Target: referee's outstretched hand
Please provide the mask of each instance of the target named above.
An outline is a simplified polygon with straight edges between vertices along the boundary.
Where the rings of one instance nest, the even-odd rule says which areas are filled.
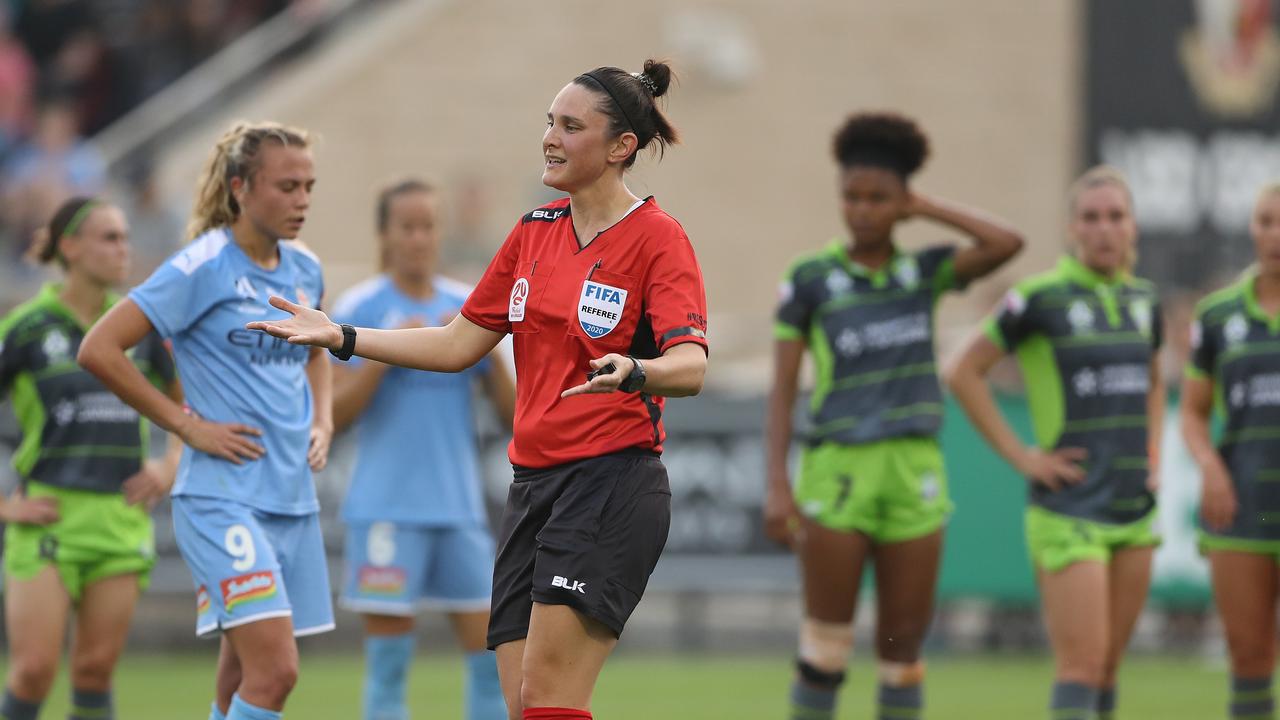
[[[289,313],[292,317],[276,321],[256,321],[247,323],[245,327],[250,330],[259,330],[275,337],[287,340],[291,344],[321,347],[336,350],[341,348],[343,340],[341,328],[330,320],[328,316],[322,311],[297,304],[278,296],[271,296],[268,301],[272,306]]]
[[[610,373],[598,375],[580,385],[568,389],[561,393],[561,397],[566,398],[574,395],[608,393],[616,391],[620,385],[632,372],[634,365],[633,361],[627,356],[611,353],[602,357],[591,360],[589,364],[593,370],[598,370],[610,364],[616,369]]]

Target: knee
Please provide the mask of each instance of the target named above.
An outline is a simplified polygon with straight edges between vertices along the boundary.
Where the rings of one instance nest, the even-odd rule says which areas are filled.
[[[248,690],[256,698],[260,698],[276,707],[282,706],[296,684],[298,677],[298,665],[295,657],[292,661],[285,659],[253,668],[252,676],[246,672],[241,682],[240,691],[243,696]]]
[[[835,689],[843,682],[846,668],[852,655],[854,643],[853,623],[833,623],[806,618],[802,623],[800,631],[797,670],[799,679],[806,684],[822,689]]]
[[[898,663],[913,663],[919,658],[921,646],[923,642],[926,628],[907,623],[898,623],[894,625],[879,628],[877,632],[877,653],[881,660]]]
[[[1074,657],[1060,659],[1057,664],[1057,677],[1059,681],[1080,683],[1092,687],[1101,687],[1107,675],[1107,661],[1103,658]]]
[[[59,656],[55,653],[38,652],[40,653],[27,653],[23,656],[13,658],[8,677],[8,687],[21,697],[42,699],[47,695],[56,675]]]
[[[70,670],[72,686],[77,689],[102,691],[109,689],[114,668],[116,656],[112,653],[94,650],[86,652],[77,651],[72,657]]]

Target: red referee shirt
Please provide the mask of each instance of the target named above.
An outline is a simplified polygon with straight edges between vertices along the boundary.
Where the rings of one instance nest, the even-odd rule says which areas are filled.
[[[660,449],[665,436],[660,419],[665,399],[640,393],[588,394],[561,399],[561,392],[584,382],[590,360],[611,352],[652,359],[678,343],[691,342],[706,347],[705,293],[701,273],[690,242],[682,227],[650,198],[580,249],[570,215],[567,197],[528,213],[513,229],[460,312],[481,328],[512,334],[518,382],[514,436],[508,452],[514,465],[546,467],[630,448]]]

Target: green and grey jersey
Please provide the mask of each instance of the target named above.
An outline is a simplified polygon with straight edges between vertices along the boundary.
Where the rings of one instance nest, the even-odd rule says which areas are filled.
[[[959,287],[954,270],[954,247],[935,246],[916,253],[897,253],[879,270],[870,271],[853,262],[838,239],[817,253],[801,258],[792,265],[783,283],[775,327],[777,340],[804,340],[815,362],[816,384],[811,401],[811,443],[859,444],[906,436],[934,437],[940,431],[943,412],[942,396],[936,373],[933,320],[936,302],[943,293]]]
[[[1257,270],[1249,270],[1239,281],[1204,298],[1197,306],[1191,332],[1191,355],[1186,374],[1213,381],[1216,412],[1224,421],[1217,447],[1232,477],[1239,506],[1232,526],[1215,534],[1245,539],[1280,540],[1280,316],[1269,316],[1260,308],[1253,288]]]
[[[1161,342],[1161,316],[1154,284],[1128,275],[1112,280],[1100,276],[1072,257],[1063,257],[1055,269],[1030,277],[1012,289],[983,327],[988,338],[1003,350],[1015,352],[1023,373],[1036,441],[1042,449],[1077,447],[1087,450],[1085,481],[1054,492],[1037,483],[1030,486],[1031,503],[1057,513],[1104,523],[1127,523],[1141,518],[1154,507],[1154,497],[1147,487],[1149,469],[1147,400],[1151,384],[1150,368]]]
[[[0,397],[9,396],[22,431],[22,440],[12,462],[20,477],[54,486],[103,492],[119,492],[122,482],[139,470],[147,452],[146,427],[139,415],[75,362],[75,358],[86,330],[59,298],[59,286],[47,284],[35,298],[21,305],[0,320]],[[167,389],[176,376],[172,360],[160,337],[153,332],[128,353],[133,361],[158,388]],[[110,297],[103,312],[116,300]]]

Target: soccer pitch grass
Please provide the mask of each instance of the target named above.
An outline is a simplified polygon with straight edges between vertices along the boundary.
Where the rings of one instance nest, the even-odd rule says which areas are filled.
[[[787,657],[746,657],[621,655],[608,664],[598,686],[593,711],[602,720],[704,719],[729,720],[784,720],[790,671]],[[1051,669],[1044,657],[987,658],[977,657],[942,657],[930,661],[926,716],[927,720],[1044,719]],[[1120,718],[1127,720],[1210,720],[1225,716],[1226,671],[1202,660],[1141,657],[1128,662],[1120,677]],[[124,657],[116,682],[117,716],[123,720],[205,720],[211,695],[215,656],[134,655]],[[306,655],[304,651],[300,680],[286,710],[287,719],[359,720],[362,660],[350,655]],[[413,716],[424,720],[461,718],[461,659],[453,655],[419,656],[411,674],[409,698]],[[864,659],[853,666],[838,717],[844,720],[872,718],[874,665]],[[67,692],[65,668],[41,716],[55,720],[66,716]]]

